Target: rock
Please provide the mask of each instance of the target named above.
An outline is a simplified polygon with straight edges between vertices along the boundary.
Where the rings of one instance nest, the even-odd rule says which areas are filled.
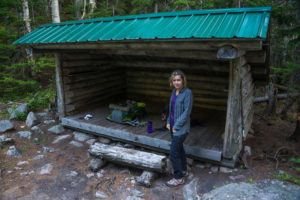
[[[70,144],[76,147],[82,147],[84,145],[76,141],[72,141],[68,144]]]
[[[197,162],[195,165],[196,168],[205,169],[206,168],[205,163],[201,162]]]
[[[131,174],[129,169],[127,168],[122,170],[121,169],[120,174]]]
[[[32,171],[28,171],[20,173],[21,176],[24,176],[29,175],[34,173],[33,169]]]
[[[15,170],[22,170],[22,168],[20,167],[14,167]]]
[[[98,140],[100,143],[106,144],[110,144],[111,142],[111,140],[107,138],[100,137]]]
[[[22,157],[21,152],[21,151],[14,146],[10,146],[7,152],[6,151],[6,155],[14,158],[18,158]]]
[[[55,123],[55,120],[46,120],[45,119],[44,124],[48,124],[47,125]]]
[[[38,143],[39,142],[39,138],[33,138],[33,140],[31,140],[35,143]]]
[[[14,125],[8,120],[0,120],[0,133],[3,133],[14,128]]]
[[[96,139],[90,139],[85,142],[89,145],[93,145],[96,141]]]
[[[74,138],[74,139],[78,141],[83,142],[87,140],[91,139],[91,136],[88,135],[84,133],[75,131],[73,132]]]
[[[138,176],[136,180],[137,182],[138,183],[146,187],[151,187],[152,183],[154,180],[156,176],[156,173],[149,171],[143,171],[143,172],[139,177]]]
[[[289,183],[276,180],[264,180],[254,183],[243,183],[245,182],[237,183],[232,183],[218,188],[211,191],[207,193],[202,196],[202,200],[238,200],[242,199],[253,200],[263,199],[270,200],[283,200],[281,199],[290,200],[294,200],[299,199],[300,195],[300,186],[294,185]]]
[[[190,158],[187,158],[187,163],[189,166],[193,166],[194,162],[194,160]]]
[[[36,116],[40,119],[49,117],[49,114],[45,112],[39,112],[41,113],[37,113]]]
[[[99,172],[95,175],[97,175],[97,178],[101,178],[105,176],[101,173]]]
[[[27,114],[28,108],[28,104],[26,103],[24,104],[23,104],[19,106],[11,113],[10,118],[11,119],[15,119],[18,115],[22,113]]]
[[[14,141],[13,139],[8,137],[5,135],[0,135],[0,145],[2,145],[6,144],[11,143],[11,144],[15,142]]]
[[[219,170],[220,172],[225,173],[231,173],[234,171],[232,169],[225,167],[220,167]]]
[[[104,191],[100,190],[98,190],[95,195],[96,198],[100,198],[105,199],[109,197]]]
[[[97,171],[106,164],[106,161],[99,158],[94,158],[96,159],[92,159],[89,164],[88,166],[91,170],[95,172]]]
[[[45,156],[43,155],[38,155],[33,158],[29,160],[39,160],[45,158]]]
[[[40,121],[37,116],[36,116],[34,112],[30,112],[27,116],[26,121],[26,125],[29,127],[31,127],[39,124],[40,122]]]
[[[45,165],[41,168],[40,175],[51,174],[52,168],[53,170],[53,165],[50,163],[49,163]]]
[[[65,176],[70,177],[76,177],[78,174],[79,173],[75,171],[71,171],[70,173]]]
[[[212,166],[210,170],[212,173],[217,173],[219,171],[219,167],[217,166]]]
[[[63,135],[61,136],[57,136],[53,142],[51,143],[54,144],[60,143],[71,138],[71,135]]]
[[[32,132],[40,135],[43,135],[45,133],[37,126],[33,126],[31,129]]]
[[[246,178],[244,175],[238,175],[236,176],[229,176],[229,179],[235,181],[242,180]]]
[[[29,162],[27,161],[20,161],[17,163],[17,167],[18,166],[29,164]]]
[[[124,200],[144,200],[144,198],[133,196],[129,196]]]
[[[48,131],[58,135],[59,134],[60,134],[65,131],[62,125],[57,125],[55,126],[54,126],[48,129]]]
[[[90,173],[85,176],[89,179],[95,176],[94,173]]]
[[[184,200],[199,200],[201,199],[197,192],[197,187],[199,184],[198,185],[199,179],[200,178],[195,178],[197,179],[193,179],[190,183],[185,185],[183,188],[183,194]]]
[[[18,132],[13,134],[13,136],[19,137],[21,140],[30,140],[31,138],[32,133],[29,131],[20,131]]]
[[[46,146],[42,147],[42,152],[46,152],[53,153],[54,152],[54,148],[50,147],[44,147]]]
[[[133,196],[140,197],[144,197],[144,194],[140,191],[134,188],[133,188],[131,189],[130,190],[130,191]]]

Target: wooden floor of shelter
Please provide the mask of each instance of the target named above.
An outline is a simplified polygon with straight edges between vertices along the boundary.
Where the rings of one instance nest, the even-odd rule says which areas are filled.
[[[156,130],[166,125],[161,119],[161,114],[158,112],[148,112],[145,121],[152,121],[154,133],[147,133],[147,126],[141,127],[136,127],[128,125],[120,124],[107,120],[106,117],[109,113],[108,106],[104,106],[96,108],[80,113],[62,118],[62,125],[70,128],[114,139],[156,150],[162,152],[168,152],[170,148],[170,135],[167,130],[163,131]],[[194,158],[211,160],[217,162],[221,161],[221,157],[223,145],[223,140],[221,135],[224,133],[225,123],[225,112],[217,111],[209,111],[211,112],[204,111],[192,112],[192,117],[191,130],[184,143],[187,156]],[[92,119],[86,120],[83,118],[88,114],[94,115]]]

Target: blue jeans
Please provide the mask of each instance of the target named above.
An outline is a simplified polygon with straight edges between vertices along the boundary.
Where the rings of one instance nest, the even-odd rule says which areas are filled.
[[[171,128],[171,136],[172,142],[171,140],[170,156],[174,172],[173,173],[173,177],[177,179],[179,179],[183,177],[182,171],[187,171],[187,163],[186,156],[183,145],[185,139],[187,135],[187,134],[182,135],[178,136],[174,136]]]

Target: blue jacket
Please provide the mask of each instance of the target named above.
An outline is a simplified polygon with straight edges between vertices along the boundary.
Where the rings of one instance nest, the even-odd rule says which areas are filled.
[[[185,88],[181,89],[176,99],[174,113],[174,124],[173,128],[177,131],[172,135],[177,136],[182,135],[190,132],[190,116],[192,108],[193,100],[193,96],[191,90],[188,88]],[[169,116],[166,124],[170,124],[171,103],[171,101],[172,97],[176,91],[176,88],[174,88],[171,95],[169,105]]]

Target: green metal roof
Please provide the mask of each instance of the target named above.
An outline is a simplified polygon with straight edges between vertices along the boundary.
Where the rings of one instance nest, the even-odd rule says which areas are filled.
[[[149,40],[162,39],[186,39],[197,38],[201,39],[218,38],[222,39],[241,38],[266,38],[270,17],[271,7],[253,7],[251,8],[236,8],[224,9],[198,10],[149,14],[112,17],[91,19],[87,20],[72,21],[60,23],[42,25],[30,33],[15,41],[14,44],[44,44],[86,42],[115,40],[114,41],[134,40],[145,39]]]

